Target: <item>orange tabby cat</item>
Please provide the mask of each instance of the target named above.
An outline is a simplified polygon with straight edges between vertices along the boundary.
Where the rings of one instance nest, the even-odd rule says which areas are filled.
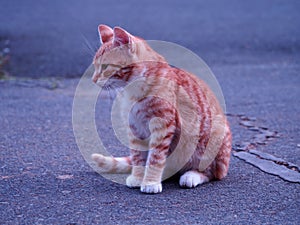
[[[180,186],[191,188],[214,179],[221,179],[227,175],[229,164],[231,148],[231,134],[229,126],[221,108],[213,93],[205,83],[192,74],[170,66],[163,57],[150,48],[145,41],[132,35],[117,26],[113,29],[105,25],[99,25],[99,33],[102,45],[97,52],[93,61],[95,69],[93,81],[106,89],[121,88],[141,78],[144,83],[132,86],[123,97],[122,106],[123,120],[128,122],[128,133],[131,149],[131,156],[118,158],[105,156],[93,153],[92,158],[103,171],[109,173],[131,173],[126,181],[127,187],[139,187],[142,192],[149,193],[158,193],[162,191],[161,181],[167,168],[171,168],[183,158],[188,157],[179,169],[180,179]],[[214,152],[213,158],[209,161],[210,155],[204,152]],[[191,142],[195,142],[195,149],[187,149],[192,146]],[[184,143],[180,148],[176,147],[179,142]],[[176,157],[171,157],[176,148]],[[204,161],[208,161],[209,165],[203,166]],[[192,121],[186,124],[181,121]],[[141,151],[145,149],[150,151]]]

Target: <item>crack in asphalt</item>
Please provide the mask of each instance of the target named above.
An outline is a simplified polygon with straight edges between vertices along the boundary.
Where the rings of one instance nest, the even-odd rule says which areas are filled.
[[[240,151],[238,152],[234,152],[233,155],[238,158],[258,168],[262,171],[272,175],[275,175],[281,178],[286,181],[294,183],[300,183],[300,173],[297,171],[290,169],[287,167],[283,165],[277,164],[273,161],[271,160],[262,158],[258,155],[251,152]]]
[[[256,132],[256,134],[248,141],[244,141],[233,145],[233,156],[234,156],[258,168],[262,171],[279,177],[286,181],[296,183],[300,183],[300,167],[292,163],[286,161],[282,159],[267,153],[256,150],[254,149],[259,145],[267,145],[268,141],[279,137],[278,132],[274,131],[270,131],[267,126],[258,126],[255,124],[256,118],[254,117],[248,117],[242,114],[236,114],[227,113],[227,116],[234,117],[239,119],[239,125],[249,130]]]
[[[297,172],[300,173],[300,167],[292,163],[286,161],[280,158],[274,156],[270,154],[262,152],[255,150],[249,150],[249,153],[253,154],[257,156],[262,159],[271,161],[279,165],[287,167],[287,168]]]

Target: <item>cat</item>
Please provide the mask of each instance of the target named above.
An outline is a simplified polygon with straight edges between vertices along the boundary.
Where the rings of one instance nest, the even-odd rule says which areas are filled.
[[[93,82],[106,89],[124,88],[128,84],[139,79],[144,79],[143,85],[133,85],[132,89],[128,95],[124,95],[122,102],[123,121],[128,121],[128,137],[131,145],[130,156],[124,157],[118,157],[106,156],[96,153],[91,156],[94,162],[106,173],[130,173],[126,180],[126,185],[131,188],[139,188],[142,193],[162,193],[162,184],[163,174],[183,158],[188,156],[177,172],[180,176],[179,183],[181,187],[192,188],[215,179],[219,180],[225,177],[228,172],[232,141],[230,128],[226,118],[214,94],[205,83],[194,75],[169,65],[164,58],[156,52],[142,39],[132,35],[120,27],[111,28],[105,25],[99,25],[98,29],[101,45],[94,57],[93,63],[95,71],[92,78]],[[179,142],[186,143],[180,146],[191,146],[194,139],[196,149],[184,149],[176,148]],[[184,124],[179,120],[192,121],[187,125],[187,129],[183,129]],[[172,161],[168,161],[175,149],[178,149]],[[213,157],[209,162],[210,155],[204,153],[208,151],[214,152]],[[183,116],[179,117],[178,108],[182,109]],[[201,165],[206,161],[210,163],[205,166]],[[131,112],[127,117],[125,112]],[[132,102],[136,103],[131,109]],[[141,151],[145,148],[150,151]],[[162,96],[166,96],[167,102]]]

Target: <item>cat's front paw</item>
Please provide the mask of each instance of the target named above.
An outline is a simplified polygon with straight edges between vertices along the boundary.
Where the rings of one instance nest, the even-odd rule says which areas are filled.
[[[141,187],[142,179],[139,179],[138,177],[131,175],[127,177],[126,181],[126,185],[130,188],[137,188]]]
[[[180,177],[180,181],[179,182],[181,187],[189,188],[193,188],[199,185],[209,181],[208,177],[203,174],[200,172],[191,170],[187,172]]]
[[[160,183],[156,183],[158,184],[147,184],[149,185],[142,184],[140,189],[141,191],[141,192],[150,194],[154,194],[162,192],[162,184]]]

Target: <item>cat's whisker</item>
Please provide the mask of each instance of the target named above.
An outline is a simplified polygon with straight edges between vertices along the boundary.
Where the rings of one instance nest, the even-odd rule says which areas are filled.
[[[110,86],[112,85],[106,85],[105,88],[106,92],[108,93],[109,99],[110,100],[112,101],[113,99],[113,92],[112,94],[113,88]]]
[[[82,52],[83,50],[83,54],[85,54],[91,56],[92,59],[94,56],[94,52],[93,54],[91,49],[89,49],[89,48],[85,43],[82,49],[83,49]]]
[[[109,97],[111,98],[109,98],[112,102],[113,98],[113,94],[112,91],[113,91],[111,87],[108,88],[109,93]]]
[[[105,96],[109,99],[110,99],[109,94],[110,96],[109,89],[106,85],[104,86],[103,87],[105,94]]]
[[[92,46],[91,44],[85,36],[86,35],[81,34],[84,41],[85,48],[84,48],[88,54],[94,57],[95,53],[96,51],[97,53],[97,48],[96,46]]]

